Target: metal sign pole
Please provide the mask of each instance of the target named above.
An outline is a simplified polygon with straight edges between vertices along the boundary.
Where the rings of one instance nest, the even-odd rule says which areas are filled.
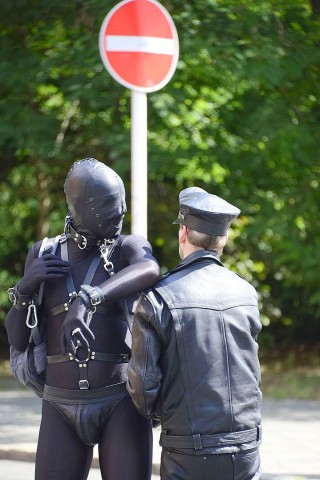
[[[133,234],[139,234],[147,238],[147,98],[146,94],[159,90],[165,86],[173,76],[177,65],[179,54],[179,41],[175,25],[168,11],[156,0],[123,0],[110,10],[104,19],[99,32],[99,47],[101,58],[106,68],[113,78],[131,91],[131,164],[132,206],[131,230]]]
[[[131,189],[131,234],[139,234],[147,238],[148,233],[147,224],[147,184],[148,180],[147,159],[147,93],[132,90],[131,93]]]

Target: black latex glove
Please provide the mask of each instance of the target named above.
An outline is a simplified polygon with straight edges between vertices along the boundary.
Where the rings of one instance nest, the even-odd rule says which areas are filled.
[[[76,298],[71,305],[62,324],[61,331],[61,349],[64,354],[76,352],[77,340],[80,342],[81,346],[88,349],[90,345],[90,341],[96,339],[93,333],[86,323],[87,310],[81,299],[82,298]]]
[[[25,273],[23,277],[17,286],[18,292],[22,295],[32,295],[37,292],[41,283],[49,279],[57,278],[61,278],[70,272],[69,263],[62,260],[57,256],[52,254],[46,254],[42,256],[34,259]]]

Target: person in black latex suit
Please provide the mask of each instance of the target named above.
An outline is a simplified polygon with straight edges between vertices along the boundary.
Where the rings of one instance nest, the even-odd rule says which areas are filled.
[[[69,211],[66,233],[54,256],[46,253],[38,259],[41,241],[33,245],[27,256],[24,276],[15,288],[19,295],[27,298],[39,290],[40,283],[45,281],[42,305],[38,310],[39,323],[46,320],[48,341],[48,364],[46,370],[46,381],[36,459],[35,480],[85,480],[89,472],[93,454],[93,445],[98,443],[101,474],[104,480],[146,480],[150,478],[152,439],[150,423],[137,412],[125,388],[128,361],[130,354],[130,337],[124,308],[118,299],[125,298],[128,312],[133,312],[134,303],[140,291],[154,284],[159,276],[159,267],[153,256],[149,242],[138,235],[121,235],[122,223],[126,208],[123,182],[113,170],[95,159],[84,159],[73,164],[67,176],[64,188]],[[27,311],[12,307],[6,318],[6,327],[10,344],[22,351],[26,348],[31,330],[26,326]],[[100,257],[100,245],[110,243],[108,262],[112,262],[115,274],[108,273],[102,258],[96,269],[91,285],[95,290],[82,290],[83,281],[93,258]],[[79,366],[88,356],[88,352],[98,352],[111,355],[108,361],[88,360],[84,369]],[[67,280],[71,275],[77,296],[73,295],[69,304]],[[92,303],[98,302],[97,308],[89,325],[87,312],[94,310]],[[67,245],[68,261],[61,259],[63,243]],[[68,311],[57,312],[56,306],[68,304]],[[80,386],[80,379],[84,370],[86,379]],[[70,360],[69,351],[80,361]]]

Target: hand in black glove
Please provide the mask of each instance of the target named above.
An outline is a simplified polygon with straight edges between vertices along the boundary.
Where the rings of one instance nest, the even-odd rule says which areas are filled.
[[[70,268],[69,263],[62,260],[57,256],[52,254],[46,254],[42,256],[34,259],[25,273],[22,279],[17,286],[18,292],[22,295],[32,295],[38,290],[41,283],[49,279],[57,278],[61,278],[69,273]]]
[[[76,346],[82,344],[80,345],[88,350],[90,340],[95,340],[95,337],[93,333],[86,323],[87,310],[81,298],[76,298],[71,304],[61,327],[61,349],[64,355],[69,352],[74,353],[76,352]]]

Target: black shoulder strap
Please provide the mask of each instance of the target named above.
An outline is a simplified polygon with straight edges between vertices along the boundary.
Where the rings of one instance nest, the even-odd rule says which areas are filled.
[[[56,237],[52,237],[52,238],[45,237],[42,241],[39,252],[38,257],[41,257],[44,253],[48,253],[55,254],[60,241],[61,235],[57,235]],[[41,305],[43,296],[44,284],[46,282],[42,282],[39,289],[39,294],[38,296],[37,305]]]
[[[90,265],[85,277],[83,281],[83,285],[84,284],[90,285],[97,270],[98,266],[101,261],[101,257],[94,257]],[[70,270],[69,276],[68,274],[66,278],[67,284],[67,288],[69,295],[75,293],[76,293],[71,271]],[[61,259],[67,262],[68,260],[68,251],[67,242],[63,242],[61,245]]]
[[[54,254],[56,252],[60,239],[61,235],[50,238],[46,237],[43,239],[40,247],[38,257],[40,257],[45,253],[50,253]],[[30,342],[33,341],[38,346],[42,341],[41,335],[40,333],[38,323],[31,329],[30,338]],[[44,284],[46,282],[42,282],[39,288],[39,292],[36,298],[35,308],[41,305],[43,296]]]

